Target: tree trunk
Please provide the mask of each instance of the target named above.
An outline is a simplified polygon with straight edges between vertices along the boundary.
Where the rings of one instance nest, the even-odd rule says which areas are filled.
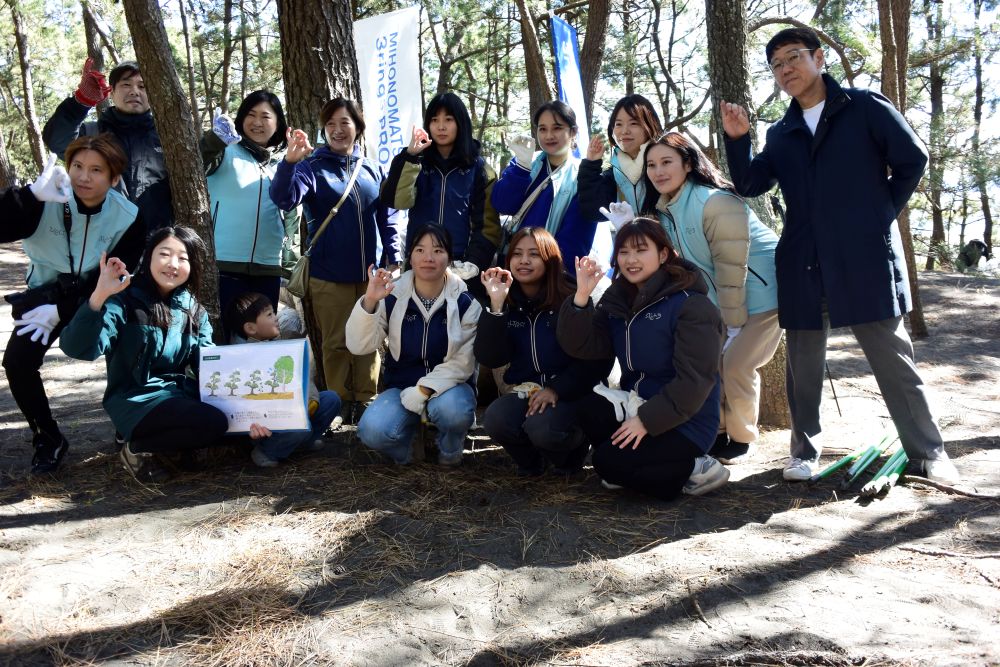
[[[189,98],[192,110],[192,116],[195,120],[196,127],[201,127],[200,116],[196,90],[193,53],[188,25],[187,14],[183,0],[178,1],[180,14],[184,44],[185,48],[187,81]]]
[[[580,65],[586,114],[587,127],[591,126],[594,99],[604,53],[610,9],[610,0],[590,0],[588,7],[586,34],[580,53]]]
[[[746,3],[724,0],[706,0],[707,49],[709,56],[709,73],[712,92],[712,116],[718,148],[717,163],[728,172],[725,154],[725,144],[721,137],[720,101],[724,100],[738,104],[749,110],[753,108],[750,90]],[[789,424],[785,387],[784,346],[782,342],[772,361],[761,369],[761,424],[777,428],[787,428]],[[748,202],[762,221],[774,227],[771,213],[760,197]],[[751,141],[756,146],[756,131],[751,122]]]
[[[545,63],[535,26],[535,20],[526,0],[516,0],[519,16],[522,38],[522,47],[525,63],[525,72],[527,79],[530,109],[532,113],[540,106],[553,98],[553,88],[548,77]]]
[[[193,122],[191,109],[174,66],[173,58],[157,0],[122,0],[124,11],[139,65],[142,70],[170,181],[175,224],[190,227],[196,231],[205,243],[207,252],[201,284],[196,287],[198,300],[209,312],[215,330],[219,332],[218,274],[215,262],[214,238],[209,211],[209,200],[202,159],[198,147],[200,132]]]
[[[36,113],[30,59],[30,48],[18,0],[8,0],[11,11],[16,45],[21,73],[22,88],[24,103],[24,115],[26,119],[27,132],[33,158],[39,173],[44,166],[45,160],[40,124]]]
[[[982,6],[984,0],[973,0],[975,21],[974,54],[974,67],[976,86],[975,99],[973,111],[974,119],[974,126],[972,139],[973,157],[973,178],[980,196],[980,200],[984,219],[984,233],[983,240],[991,256],[993,251],[992,242],[992,234],[993,224],[987,188],[988,173],[991,165],[986,164],[981,149],[980,137],[984,100],[983,88],[982,45],[983,38],[979,22]]]
[[[879,30],[882,48],[882,92],[905,116],[906,104],[906,78],[907,70],[910,0],[878,0],[879,22]],[[905,255],[913,307],[909,315],[911,335],[916,338],[926,337],[928,332],[922,309],[911,231],[909,221],[909,208],[904,207],[897,219]]]
[[[925,269],[929,271],[935,269],[935,260],[945,244],[943,211],[941,202],[944,183],[946,140],[944,136],[944,74],[945,66],[940,57],[933,57],[929,64],[929,89],[931,106],[928,175],[928,197],[931,205],[932,229]],[[940,52],[942,35],[942,12],[940,3],[935,3],[937,10],[932,7],[930,0],[923,0],[928,34],[928,47],[935,53]]]
[[[239,8],[240,16],[240,24],[241,64],[240,95],[240,101],[246,98],[247,92],[249,61],[249,52],[247,35],[248,29],[248,25],[244,0],[240,0]]]
[[[16,183],[16,176],[10,162],[5,139],[2,131],[0,131],[0,191],[3,191],[15,185]]]
[[[350,3],[322,0],[278,0],[277,4],[286,99],[286,110],[290,127],[301,128],[314,141],[320,129],[319,113],[326,102],[340,95],[360,102],[361,91],[353,31],[353,22]],[[322,365],[322,337],[308,298],[303,301],[307,333],[315,359],[317,386],[325,386]],[[310,30],[303,30],[302,26],[311,26]]]
[[[197,46],[202,85],[204,90],[204,112],[207,117],[208,123],[211,123],[213,86],[208,72],[205,55],[205,51],[204,38],[200,36],[200,32],[199,25],[195,11],[193,0],[189,0],[189,8],[192,20],[193,33],[198,37],[197,42]],[[196,120],[196,125],[200,127],[204,126],[205,124],[200,115]]]
[[[232,20],[233,0],[224,0],[223,33],[224,37],[222,67],[222,79],[219,106],[224,114],[228,113],[229,109],[229,103],[231,79],[230,74],[234,45],[231,27]]]
[[[319,0],[278,0],[277,5],[284,81],[287,100],[286,109],[290,125],[302,129],[315,141],[319,128],[319,113],[323,105],[334,97],[343,96],[360,102],[360,83],[354,43],[351,9],[348,3]]]

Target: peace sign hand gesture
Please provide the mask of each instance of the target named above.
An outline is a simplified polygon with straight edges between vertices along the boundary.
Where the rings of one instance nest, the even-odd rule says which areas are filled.
[[[411,141],[407,149],[407,153],[412,156],[417,156],[433,143],[428,134],[423,128],[414,125],[412,129],[412,134]]]

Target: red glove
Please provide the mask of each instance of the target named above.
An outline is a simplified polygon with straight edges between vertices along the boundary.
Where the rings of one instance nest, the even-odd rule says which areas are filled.
[[[93,59],[88,57],[83,68],[82,75],[78,89],[74,92],[74,98],[83,105],[93,107],[107,99],[112,90],[111,86],[107,85],[105,75],[99,71],[93,69]]]

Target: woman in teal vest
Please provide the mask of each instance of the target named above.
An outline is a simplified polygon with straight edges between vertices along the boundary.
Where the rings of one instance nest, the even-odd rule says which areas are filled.
[[[20,240],[29,260],[26,291],[5,297],[12,306],[15,327],[4,353],[3,364],[12,396],[25,417],[33,435],[32,473],[54,472],[70,446],[53,417],[39,371],[47,351],[96,282],[101,254],[107,252],[120,258],[129,271],[134,271],[143,247],[145,228],[136,206],[112,188],[117,184],[128,161],[114,136],[107,133],[81,137],[71,142],[64,153],[68,171],[54,163],[54,155],[41,175],[30,186],[0,192],[0,243]]]
[[[643,157],[646,147],[663,133],[661,122],[651,102],[641,95],[633,94],[621,98],[612,110],[607,129],[607,138],[611,145],[610,167],[602,171],[605,146],[604,139],[597,134],[592,138],[588,147],[586,159],[581,161],[578,176],[581,212],[587,219],[602,219],[600,209],[614,202],[623,201],[629,203],[635,213],[641,209],[645,198],[646,190],[643,175]]]
[[[643,210],[654,211],[680,256],[695,264],[705,276],[712,301],[720,308],[728,333],[722,356],[723,407],[720,433],[710,454],[724,463],[732,463],[747,455],[758,436],[757,420],[759,411],[760,377],[757,371],[771,359],[780,341],[781,333],[777,318],[777,298],[774,255],[778,236],[760,221],[746,203],[696,145],[677,132],[668,132],[647,147],[644,161],[647,194]]]
[[[202,136],[200,147],[206,169],[215,237],[215,249],[219,272],[219,297],[223,311],[231,300],[243,292],[252,291],[265,294],[276,308],[282,274],[286,275],[282,267],[283,251],[290,250],[297,231],[298,217],[294,208],[289,212],[282,211],[270,200],[269,189],[276,166],[284,156],[287,126],[280,101],[270,91],[258,90],[249,94],[239,106],[234,123],[227,115],[216,115],[211,131]]]

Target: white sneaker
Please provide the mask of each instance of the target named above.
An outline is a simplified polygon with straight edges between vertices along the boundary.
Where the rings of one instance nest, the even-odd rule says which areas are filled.
[[[921,466],[925,476],[930,480],[936,482],[949,485],[959,484],[961,480],[960,474],[950,459],[946,455],[942,458],[932,460],[928,459],[923,461]]]
[[[608,490],[615,491],[620,490],[624,488],[622,485],[618,485],[607,481],[601,478],[601,486]]]
[[[788,481],[808,481],[815,472],[818,462],[814,460],[807,460],[794,457],[790,458],[783,471],[783,478]]]
[[[705,494],[722,486],[728,482],[730,475],[729,470],[713,457],[706,455],[695,459],[694,470],[682,489],[682,493],[696,496]]]

